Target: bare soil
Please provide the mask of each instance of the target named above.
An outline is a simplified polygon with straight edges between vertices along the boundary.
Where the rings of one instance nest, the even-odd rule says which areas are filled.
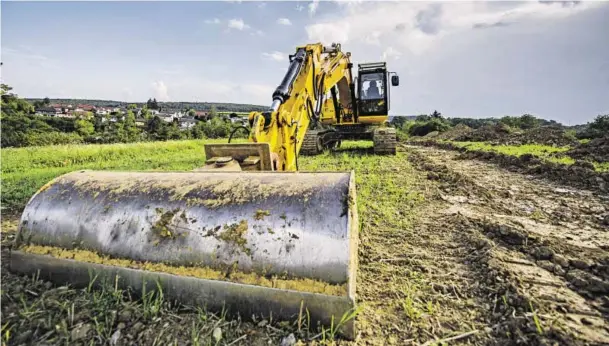
[[[358,204],[362,204],[357,295],[363,310],[357,318],[359,334],[354,342],[336,340],[337,344],[377,345],[382,344],[409,345],[455,344],[474,345],[609,345],[609,194],[565,185],[504,169],[492,163],[459,157],[459,152],[430,147],[402,145],[396,158],[378,158],[356,168]],[[113,345],[283,345],[327,343],[318,329],[289,322],[231,318],[192,307],[178,306],[167,301],[131,299],[127,292],[75,290],[8,273],[5,264],[16,224],[16,219],[6,219],[2,226],[2,341],[8,345],[108,344]],[[355,162],[364,162],[370,153],[364,150],[351,158]],[[336,161],[345,154],[338,151]],[[337,165],[330,158],[327,165]]]
[[[505,124],[500,123],[492,125],[486,125],[474,130],[467,131],[459,128],[453,136],[455,131],[451,129],[447,135],[437,137],[444,139],[449,139],[458,141],[487,142],[495,144],[522,145],[523,144],[541,144],[559,146],[574,146],[579,143],[576,139],[567,135],[563,129],[553,126],[545,126],[529,129],[523,131],[519,130],[516,131]]]
[[[463,262],[457,258],[450,261],[452,266],[468,269],[464,271],[456,271],[457,282],[461,281],[460,291],[474,296],[468,299],[482,300],[487,319],[485,328],[493,329],[486,341],[493,344],[540,344],[597,345],[609,343],[609,208],[609,195],[593,191],[579,190],[501,169],[489,163],[459,159],[457,153],[434,148],[408,147],[419,168],[428,171],[428,178],[436,182],[438,200],[435,211],[419,219],[433,227],[426,227],[422,235],[434,229],[448,237],[462,240],[451,242],[470,254],[470,258]],[[424,247],[425,251],[450,245],[442,240],[442,244]],[[477,273],[477,280],[467,285],[466,277]],[[426,267],[433,267],[439,257],[433,256]],[[442,284],[441,278],[435,283]],[[465,268],[460,263],[468,263]]]
[[[588,160],[600,162],[609,162],[609,135],[601,138],[597,138],[593,139],[586,143],[582,143],[567,152],[568,155],[575,158]]]
[[[470,150],[466,148],[457,146],[450,142],[439,142],[432,140],[412,142],[418,145],[436,147],[442,149],[456,150],[460,152],[457,158],[463,160],[482,160],[491,162],[509,170],[526,175],[532,175],[545,178],[553,181],[559,184],[565,184],[575,188],[580,188],[594,190],[599,190],[606,193],[609,192],[609,172],[602,172],[596,171],[594,165],[589,162],[581,160],[577,160],[573,165],[566,165],[558,163],[546,161],[530,154],[526,154],[519,156],[514,156],[496,152],[477,150]]]

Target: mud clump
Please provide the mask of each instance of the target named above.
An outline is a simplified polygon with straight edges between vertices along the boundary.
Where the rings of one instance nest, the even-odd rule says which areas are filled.
[[[244,237],[247,232],[248,228],[248,224],[247,220],[242,220],[237,224],[233,224],[225,227],[225,231],[216,238],[235,245],[239,248],[245,253],[249,255],[251,254],[251,250],[247,246],[247,239]]]
[[[508,126],[501,123],[491,125],[485,125],[475,130],[467,132],[461,135],[455,137],[454,140],[458,141],[481,142],[487,142],[494,143],[503,144],[509,141],[509,137],[513,130]]]
[[[579,142],[574,138],[567,135],[563,129],[553,126],[544,126],[530,129],[523,131],[517,131],[502,123],[491,125],[486,125],[474,130],[468,131],[462,128],[456,131],[462,133],[456,136],[451,134],[452,130],[445,133],[437,137],[438,138],[460,141],[475,142],[487,142],[493,144],[513,145],[534,144],[541,144],[555,146],[575,146]]]
[[[565,131],[560,128],[551,126],[544,126],[527,130],[525,132],[512,135],[508,140],[509,144],[517,145],[526,144],[540,144],[556,146],[573,146],[578,144],[578,141],[574,138],[566,134]]]
[[[174,216],[178,213],[179,209],[164,212],[160,207],[156,209],[157,214],[160,214],[160,219],[152,225],[151,229],[154,233],[162,238],[172,238],[176,236],[176,234],[172,233],[169,226],[172,221]]]
[[[258,209],[255,214],[254,217],[254,219],[259,221],[264,219],[266,216],[270,216],[270,212],[271,211],[267,210]]]
[[[572,149],[567,152],[569,156],[577,159],[594,161],[599,162],[609,162],[609,135],[606,135],[605,137],[593,139],[586,143],[581,143]]]
[[[459,123],[454,127],[444,132],[443,132],[436,136],[436,139],[445,140],[453,140],[460,137],[465,136],[469,134],[474,131],[473,129],[468,126],[464,124]]]

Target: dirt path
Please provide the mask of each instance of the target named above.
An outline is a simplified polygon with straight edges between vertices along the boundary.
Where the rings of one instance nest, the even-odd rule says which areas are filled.
[[[440,285],[451,283],[454,287],[452,304],[459,300],[472,303],[467,307],[475,317],[468,318],[473,330],[486,331],[493,342],[510,344],[514,342],[549,344],[556,342],[563,344],[609,344],[609,247],[609,196],[598,195],[590,191],[574,190],[498,168],[491,164],[476,161],[456,159],[457,153],[426,147],[404,147],[411,161],[434,182],[435,196],[418,219],[419,230],[417,238],[407,240],[414,253],[421,252],[427,257],[425,279]]]

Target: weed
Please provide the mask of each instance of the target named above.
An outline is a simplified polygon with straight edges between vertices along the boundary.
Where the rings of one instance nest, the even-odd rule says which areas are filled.
[[[536,312],[533,308],[531,301],[529,301],[529,306],[532,313],[533,320],[535,324],[536,328],[538,334],[541,335],[543,334],[543,330],[540,319],[538,317]]]
[[[6,323],[2,325],[0,333],[1,333],[3,342],[8,343],[10,340],[11,336],[11,332],[12,326],[8,325],[10,324],[10,322],[6,322]]]
[[[539,209],[535,209],[531,214],[531,218],[537,221],[543,219],[543,211],[542,213]]]
[[[146,286],[147,282],[144,280],[142,291],[142,302],[143,306],[144,318],[151,319],[157,316],[161,311],[164,300],[163,292],[161,284],[156,280],[157,290],[152,290],[149,292],[146,291]]]

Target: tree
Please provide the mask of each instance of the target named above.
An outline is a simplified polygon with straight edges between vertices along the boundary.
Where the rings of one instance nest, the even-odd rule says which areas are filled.
[[[43,100],[43,105],[47,106],[50,105],[50,99],[47,97],[46,96]]]
[[[433,110],[435,111],[431,114],[431,118],[433,118],[437,119],[442,118],[442,117],[441,113],[436,110]]]
[[[191,108],[192,109],[189,109],[187,113],[189,117],[194,117],[196,115],[196,111],[195,110]]]
[[[75,126],[76,130],[80,135],[84,137],[88,137],[94,134],[95,132],[95,127],[93,123],[91,121],[83,119],[79,119],[75,121]]]
[[[146,129],[151,139],[156,140],[165,140],[164,136],[166,135],[167,131],[167,124],[161,118],[157,116],[152,116],[154,117],[150,117],[146,123]]]
[[[511,127],[518,128],[520,127],[520,118],[511,116],[505,116],[500,119],[500,122]]]
[[[146,120],[146,121],[150,119],[151,117],[151,115],[149,111],[148,110],[147,106],[144,106],[141,111],[140,116],[142,118]]]
[[[430,120],[432,118],[428,115],[423,114],[418,116],[417,115],[416,120],[418,122],[425,122]]]
[[[609,113],[604,115],[598,115],[593,122],[589,122],[587,127],[582,133],[577,136],[580,138],[597,138],[605,136],[609,136]]]
[[[25,100],[20,98],[15,94],[10,92],[13,88],[5,84],[0,84],[0,108],[2,111],[3,115],[8,115],[21,116],[34,113],[34,106]]]
[[[134,114],[132,110],[129,110],[126,115],[125,117],[124,124],[124,128],[127,141],[131,142],[136,141],[139,139],[139,130],[136,125],[136,119]]]
[[[535,117],[529,114],[525,114],[520,117],[520,128],[523,129],[529,129],[537,127],[541,126],[540,125],[540,120]]]
[[[216,106],[214,105],[212,105],[209,112],[209,117],[212,118],[216,117],[218,114],[216,108]]]

